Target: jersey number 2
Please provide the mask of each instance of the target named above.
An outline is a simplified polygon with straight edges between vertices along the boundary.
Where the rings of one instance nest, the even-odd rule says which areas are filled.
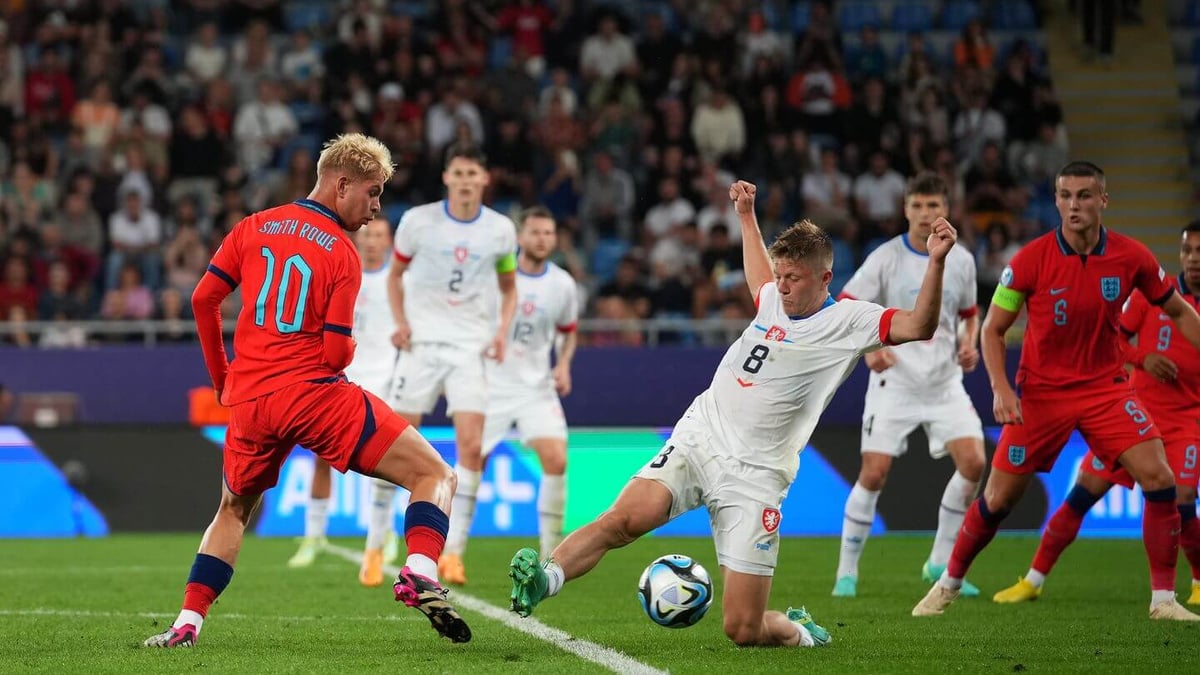
[[[284,262],[278,282],[275,278],[276,259],[269,247],[263,246],[260,251],[266,262],[266,272],[263,284],[257,297],[255,307],[255,324],[260,327],[265,326],[266,316],[266,303],[272,286],[277,286],[274,323],[276,328],[282,335],[299,332],[303,324],[307,299],[311,283],[312,271],[300,254],[292,254]],[[284,321],[285,302],[294,271],[299,273],[299,291],[294,315],[290,321]]]

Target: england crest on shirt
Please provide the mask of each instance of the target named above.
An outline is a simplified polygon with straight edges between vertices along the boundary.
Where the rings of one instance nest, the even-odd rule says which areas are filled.
[[[1120,278],[1115,276],[1107,276],[1101,278],[1100,283],[1102,296],[1105,301],[1114,301],[1120,296],[1121,286]]]

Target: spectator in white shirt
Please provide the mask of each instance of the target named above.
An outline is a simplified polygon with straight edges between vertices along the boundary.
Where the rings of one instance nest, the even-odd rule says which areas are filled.
[[[659,202],[648,211],[644,219],[644,229],[653,241],[668,235],[676,227],[692,221],[696,216],[696,211],[691,202],[681,196],[678,181],[672,177],[665,177],[659,181]]]
[[[969,166],[979,159],[984,145],[989,141],[1003,145],[1006,135],[1006,124],[1002,114],[988,107],[987,92],[979,87],[969,92],[967,106],[958,115],[955,121],[953,132],[956,145],[956,153],[962,160],[964,167]]]
[[[128,189],[122,194],[123,208],[113,213],[109,219],[109,239],[111,250],[106,261],[105,287],[109,289],[116,287],[121,268],[128,263],[136,264],[141,270],[146,285],[151,288],[157,288],[161,277],[162,260],[159,249],[162,242],[162,224],[159,215],[143,203],[142,195],[137,189]]]
[[[248,175],[269,168],[281,146],[297,133],[299,126],[290,108],[280,101],[279,87],[274,81],[261,80],[258,85],[258,99],[241,106],[235,119],[233,135],[237,145],[238,161]]]
[[[702,239],[706,244],[714,227],[719,224],[726,227],[731,240],[736,243],[741,243],[741,230],[739,218],[728,195],[728,190],[722,190],[718,187],[713,187],[708,194],[708,204],[699,213],[697,217],[697,225]]]
[[[440,158],[445,146],[455,139],[457,128],[460,123],[465,123],[471,132],[471,139],[474,144],[482,146],[485,140],[482,119],[479,110],[473,103],[461,96],[455,85],[446,85],[442,92],[441,100],[429,107],[426,117],[426,140],[428,149],[432,158]]]
[[[818,221],[831,216],[843,216],[847,214],[852,186],[850,177],[838,169],[838,151],[830,145],[821,149],[820,158],[820,167],[815,171],[808,172],[803,176],[802,191],[807,213]]]
[[[220,44],[217,26],[211,22],[206,22],[199,27],[195,39],[190,42],[186,52],[185,61],[187,70],[196,83],[204,85],[213,79],[223,74],[228,61],[228,53],[224,46]]]
[[[857,177],[853,189],[858,214],[860,218],[874,224],[878,224],[887,221],[898,221],[906,187],[904,179],[898,172],[891,168],[888,155],[881,150],[875,150],[870,157],[868,171]]]
[[[696,108],[691,125],[691,133],[699,154],[703,159],[720,164],[723,159],[740,157],[746,143],[746,133],[744,117],[741,109],[728,95],[724,88],[713,89],[710,99]]]
[[[583,44],[580,57],[580,65],[584,79],[588,81],[602,80],[607,81],[613,79],[617,74],[636,66],[636,53],[633,41],[628,37],[620,33],[616,18],[609,16],[605,16],[600,20],[597,33],[587,38]]]
[[[324,77],[325,69],[321,53],[312,43],[308,31],[298,30],[293,34],[291,45],[283,53],[281,59],[281,76],[293,84],[302,84],[313,78]]]

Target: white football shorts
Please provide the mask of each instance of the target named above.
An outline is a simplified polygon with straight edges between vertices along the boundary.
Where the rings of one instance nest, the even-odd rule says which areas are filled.
[[[930,455],[936,459],[947,456],[946,442],[966,438],[983,439],[981,420],[961,382],[933,391],[919,392],[907,389],[889,388],[879,385],[877,379],[872,378],[865,399],[861,439],[861,450],[899,457],[907,451],[908,437],[919,425],[923,428],[929,440]]]
[[[447,400],[447,415],[457,412],[485,412],[487,403],[487,390],[483,351],[446,343],[423,343],[412,345],[408,351],[402,351],[397,361],[392,380],[392,391],[388,400],[397,412],[423,415],[432,412],[439,396],[444,394]]]
[[[391,383],[396,364],[396,358],[393,354],[387,358],[373,358],[363,362],[355,362],[345,369],[345,374],[349,380],[387,402],[391,394]]]
[[[492,390],[486,412],[482,441],[483,452],[485,456],[497,446],[515,423],[521,443],[528,445],[533,439],[567,439],[567,427],[560,399],[553,389],[545,388],[530,389],[514,389]]]
[[[779,530],[782,518],[780,507],[791,485],[781,474],[745,464],[733,458],[710,431],[698,412],[690,409],[676,426],[660,453],[639,470],[635,477],[657,481],[672,493],[670,520],[702,505],[707,507],[719,564],[738,572],[760,576],[772,576],[777,563],[780,540]]]

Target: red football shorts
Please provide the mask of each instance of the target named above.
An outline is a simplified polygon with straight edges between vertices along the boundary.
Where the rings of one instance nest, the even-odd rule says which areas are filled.
[[[1161,428],[1167,462],[1175,476],[1176,485],[1196,488],[1200,483],[1197,479],[1198,448],[1200,448],[1200,426],[1195,421],[1180,423],[1168,418],[1157,422]],[[1080,470],[1101,478],[1109,482],[1132,489],[1134,481],[1131,475],[1123,467],[1109,468],[1089,451],[1082,461]],[[1185,420],[1188,413],[1181,413]]]
[[[1050,471],[1073,431],[1078,429],[1094,455],[1107,467],[1115,467],[1121,454],[1138,443],[1162,437],[1153,421],[1128,383],[1122,382],[1090,389],[1065,392],[1042,392],[1021,396],[1021,407],[1025,423],[1004,425],[992,463],[993,468],[1017,474]]]
[[[326,381],[297,383],[258,398],[234,405],[226,436],[223,457],[225,482],[231,491],[239,495],[261,494],[277,483],[282,464],[296,445],[310,450],[340,472],[351,470],[370,475],[390,446],[409,424],[379,398],[342,378]]]

